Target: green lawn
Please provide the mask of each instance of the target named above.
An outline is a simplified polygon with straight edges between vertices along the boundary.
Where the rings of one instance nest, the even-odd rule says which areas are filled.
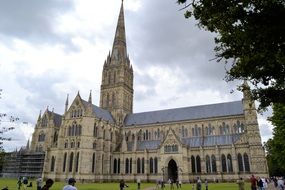
[[[119,183],[83,183],[85,184],[80,183],[76,183],[76,187],[80,190],[119,190]],[[209,183],[209,190],[238,190],[238,188],[237,184],[233,183],[217,183],[213,184]],[[17,181],[16,179],[12,179],[0,178],[0,190],[4,187],[8,185],[9,190],[17,190]],[[65,184],[66,183],[60,182],[55,182],[55,184],[49,189],[52,190],[61,190]],[[142,190],[147,188],[149,187],[153,187],[157,186],[153,183],[142,183],[141,188]],[[127,183],[129,187],[125,189],[128,190],[136,190],[138,186],[134,183]],[[182,184],[182,186],[181,190],[192,190],[192,184]],[[26,190],[36,190],[36,183],[34,179],[33,182],[33,187],[28,187],[28,189]],[[165,186],[167,187],[163,190],[170,190],[169,184]],[[248,182],[246,185],[246,190],[250,189]],[[202,190],[205,190],[205,187],[203,183],[202,188]],[[195,189],[196,190],[196,186]]]

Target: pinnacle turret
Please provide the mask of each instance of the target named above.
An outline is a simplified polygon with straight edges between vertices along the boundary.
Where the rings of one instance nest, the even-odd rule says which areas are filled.
[[[41,119],[41,110],[40,110],[38,118],[38,121],[42,120]]]
[[[92,90],[90,90],[90,92],[88,101],[91,105],[92,103]]]
[[[66,113],[68,109],[69,99],[69,94],[67,94],[67,97],[65,105],[65,113]]]

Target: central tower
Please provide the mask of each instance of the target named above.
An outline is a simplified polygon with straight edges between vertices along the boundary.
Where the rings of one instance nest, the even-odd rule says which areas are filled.
[[[100,107],[107,110],[111,112],[117,124],[122,124],[125,116],[133,111],[133,70],[127,53],[126,38],[125,31],[124,14],[123,1],[122,1],[115,35],[111,54],[109,53],[105,61],[102,74],[101,90],[100,99]]]

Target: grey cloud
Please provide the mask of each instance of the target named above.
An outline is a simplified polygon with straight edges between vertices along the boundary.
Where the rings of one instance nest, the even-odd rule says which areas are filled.
[[[155,88],[157,81],[152,77],[147,74],[140,74],[135,72],[135,76],[136,80],[135,81],[139,84],[146,87],[148,89],[145,91],[141,91],[138,89],[135,90],[135,102],[144,100],[157,95]],[[136,86],[137,84],[135,83],[134,85]]]
[[[262,139],[265,143],[269,138],[272,138],[272,130],[269,125],[262,124],[264,125],[260,125],[260,131],[262,138]]]
[[[22,1],[14,0],[10,0],[6,1],[0,1],[0,34],[1,41],[4,40],[7,42],[9,42],[6,37],[23,39],[35,43],[63,43],[69,46],[73,46],[68,37],[56,33],[55,30],[54,25],[56,25],[56,20],[58,16],[72,10],[74,5],[72,0],[49,0],[45,1],[33,0],[26,0]]]
[[[48,105],[50,110],[55,107],[55,112],[62,114],[64,107],[65,99],[65,95],[58,95],[54,86],[59,83],[63,83],[66,80],[68,80],[68,74],[60,72],[56,72],[49,70],[39,76],[31,76],[24,73],[20,73],[20,72],[16,75],[16,79],[22,88],[29,92],[29,95],[25,98],[26,105],[29,105],[30,112],[28,111],[24,113],[19,113],[24,121],[27,121],[33,123],[37,116],[33,115],[33,113],[37,113],[40,109],[45,109]]]
[[[151,66],[156,66],[167,67],[171,69],[178,67],[182,70],[182,77],[186,79],[179,89],[184,92],[189,90],[204,90],[206,89],[219,90],[221,94],[229,94],[231,91],[236,89],[236,83],[226,83],[224,79],[226,71],[224,64],[215,62],[217,61],[211,59],[215,58],[214,45],[215,47],[214,40],[215,34],[199,29],[197,25],[194,24],[197,22],[190,19],[185,19],[183,15],[183,11],[178,11],[180,7],[173,1],[157,1],[145,0],[144,5],[139,12],[127,12],[126,14],[127,34],[130,54],[135,61],[135,65],[140,69],[143,70]],[[186,87],[192,87],[192,89]]]

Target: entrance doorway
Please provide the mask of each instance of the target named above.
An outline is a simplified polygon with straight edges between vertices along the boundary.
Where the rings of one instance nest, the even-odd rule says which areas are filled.
[[[177,163],[172,159],[171,159],[168,164],[168,179],[166,180],[170,179],[175,182],[178,178],[178,170]]]

